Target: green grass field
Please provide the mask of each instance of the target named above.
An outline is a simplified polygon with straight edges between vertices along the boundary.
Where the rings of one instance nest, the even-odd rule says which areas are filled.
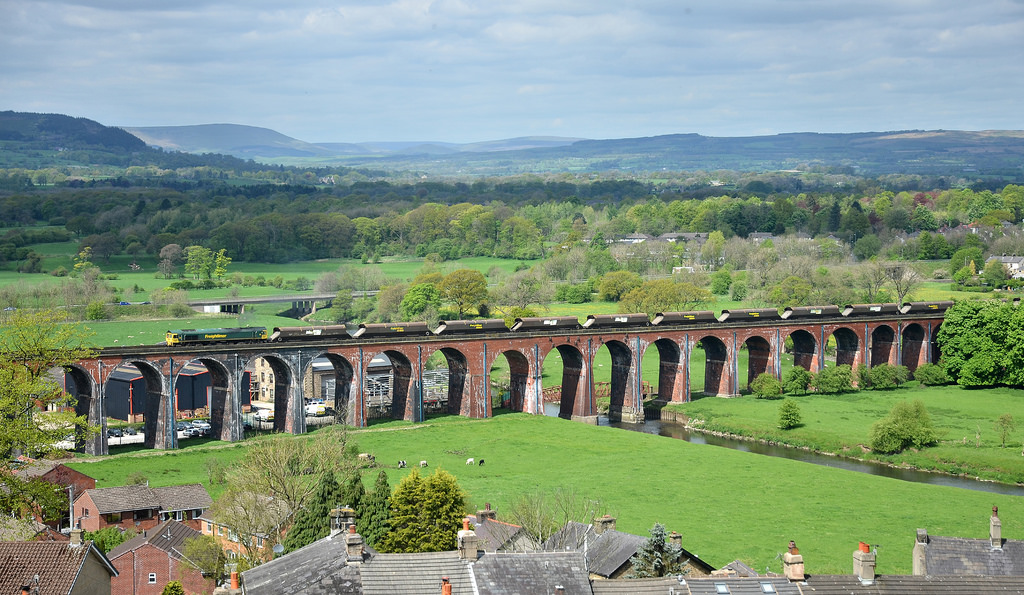
[[[1024,498],[907,482],[611,428],[591,426],[548,417],[508,413],[484,421],[448,417],[417,425],[394,421],[354,434],[361,451],[372,452],[386,467],[392,487],[409,471],[394,468],[395,460],[428,460],[431,470],[441,467],[454,474],[467,494],[470,511],[490,502],[500,516],[516,496],[525,492],[569,487],[588,497],[599,499],[623,531],[644,535],[656,521],[683,535],[684,546],[718,568],[738,557],[756,569],[782,570],[776,557],[792,538],[800,547],[810,573],[850,573],[852,552],[860,540],[879,545],[878,573],[911,573],[911,550],[917,528],[926,528],[930,534],[986,538],[991,505],[999,505],[1005,537],[1024,535]],[[207,480],[204,471],[208,457],[216,457],[229,465],[242,455],[242,446],[213,447],[196,444],[180,451],[142,456],[123,455],[95,463],[75,462],[72,467],[97,478],[99,487],[123,484],[130,472],[143,472],[154,486]],[[485,466],[465,466],[467,457],[486,460]],[[367,487],[375,481],[376,469],[363,474]],[[211,486],[216,494],[223,486]]]

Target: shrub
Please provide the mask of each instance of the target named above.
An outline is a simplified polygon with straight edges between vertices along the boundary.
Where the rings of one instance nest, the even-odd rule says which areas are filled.
[[[847,364],[836,366],[826,367],[813,376],[812,382],[817,392],[827,394],[836,394],[845,392],[849,392],[853,390],[852,379],[852,370],[851,366]]]
[[[812,381],[812,376],[810,372],[801,366],[795,366],[784,374],[782,381],[782,386],[785,393],[790,394],[805,394]]]
[[[575,304],[585,303],[591,301],[591,289],[589,284],[569,285],[560,285],[556,288],[555,295],[555,300]]]
[[[883,454],[896,454],[910,447],[921,448],[935,444],[937,440],[937,436],[923,402],[918,399],[912,402],[902,401],[895,404],[887,417],[874,423],[870,431],[869,446],[873,451]]]
[[[779,380],[770,373],[766,372],[757,376],[751,384],[751,389],[755,396],[760,399],[776,399],[781,398],[782,386]]]
[[[795,400],[786,397],[779,406],[778,428],[785,430],[791,429],[801,425],[801,415],[799,407]]]
[[[86,320],[102,320],[107,318],[106,307],[102,302],[91,302],[86,307]]]
[[[909,377],[909,369],[905,366],[894,366],[887,363],[884,363],[870,368],[870,384],[873,389],[888,390],[894,389],[908,381]]]
[[[942,366],[932,363],[926,363],[921,365],[914,371],[913,375],[922,385],[933,386],[950,384],[951,380]]]

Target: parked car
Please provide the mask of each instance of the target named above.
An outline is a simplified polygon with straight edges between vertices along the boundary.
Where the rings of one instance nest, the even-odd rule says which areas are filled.
[[[192,425],[188,422],[180,421],[176,423],[176,431],[186,431],[191,429]]]
[[[123,428],[123,434],[127,436],[131,435],[135,435],[137,434],[137,430],[132,427],[128,426]]]
[[[326,415],[326,407],[321,403],[314,403],[309,404],[305,406],[305,414],[308,416],[312,416],[321,417]]]
[[[108,428],[107,433],[108,438],[111,437],[122,437],[123,433],[120,428]]]
[[[213,426],[206,420],[198,419],[191,422],[192,428],[197,428],[209,430]]]

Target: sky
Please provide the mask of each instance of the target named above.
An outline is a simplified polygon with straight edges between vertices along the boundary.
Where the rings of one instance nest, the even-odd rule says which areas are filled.
[[[307,142],[440,141],[460,143],[530,136],[608,139],[683,133],[733,137],[795,132],[1024,129],[1024,0],[523,0],[373,0],[328,2],[316,0],[0,0],[0,110],[67,114],[114,126],[168,126],[227,123],[264,127]]]

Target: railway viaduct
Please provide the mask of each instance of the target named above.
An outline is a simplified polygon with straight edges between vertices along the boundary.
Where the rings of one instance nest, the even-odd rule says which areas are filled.
[[[704,394],[730,397],[740,393],[739,352],[747,350],[747,382],[765,371],[780,376],[782,352],[789,340],[795,364],[817,372],[828,364],[823,349],[834,337],[836,365],[902,364],[913,370],[922,363],[937,361],[936,332],[941,324],[943,311],[905,313],[871,313],[853,318],[834,316],[788,320],[731,319],[706,323],[456,335],[402,336],[374,339],[315,340],[292,343],[227,344],[195,347],[140,346],[103,349],[95,358],[78,362],[67,371],[77,393],[77,411],[104,430],[83,445],[89,454],[107,454],[105,386],[116,366],[133,363],[145,379],[145,443],[149,448],[176,449],[174,385],[184,365],[201,362],[211,373],[210,411],[213,436],[226,441],[243,440],[242,376],[256,358],[262,357],[275,369],[275,431],[301,433],[306,431],[302,382],[314,359],[326,357],[334,367],[336,381],[334,408],[353,426],[367,425],[366,370],[375,355],[383,353],[393,362],[392,412],[396,418],[423,422],[423,365],[436,351],[442,353],[449,366],[448,413],[483,419],[492,415],[489,375],[493,364],[504,357],[510,370],[511,409],[542,415],[542,366],[546,356],[557,351],[563,364],[559,417],[596,423],[593,371],[595,353],[606,346],[612,358],[610,419],[643,422],[641,359],[651,349],[656,350],[660,363],[657,384],[659,401],[684,402],[691,399],[690,358],[699,342],[705,353]]]

